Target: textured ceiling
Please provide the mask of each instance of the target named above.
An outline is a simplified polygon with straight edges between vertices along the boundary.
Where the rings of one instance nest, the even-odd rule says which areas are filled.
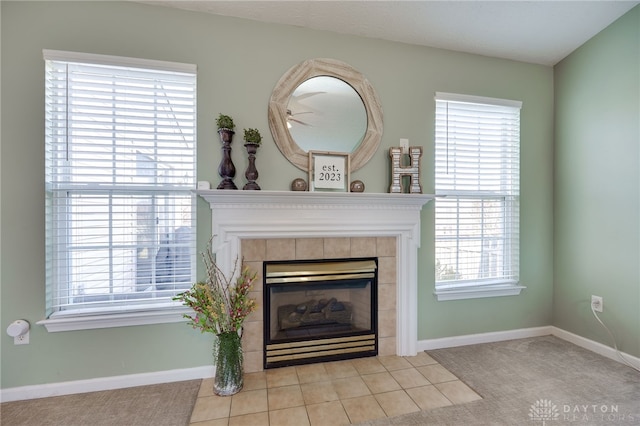
[[[138,1],[142,3],[152,4],[273,23],[285,24],[427,46],[546,65],[554,65],[640,2],[635,1],[457,1],[206,1]]]

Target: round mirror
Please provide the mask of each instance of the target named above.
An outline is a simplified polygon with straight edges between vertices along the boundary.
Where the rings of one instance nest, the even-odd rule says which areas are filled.
[[[382,110],[376,93],[364,76],[346,63],[330,59],[311,59],[295,66],[282,76],[273,91],[269,105],[269,123],[272,134],[279,149],[291,163],[304,171],[308,171],[308,151],[346,152],[351,154],[350,162],[352,171],[359,169],[371,158],[379,146],[382,134]]]
[[[367,121],[366,109],[361,98],[353,88],[341,79],[327,76],[311,77],[298,86],[291,96],[287,105],[287,127],[292,138],[303,151],[318,150],[345,152],[353,152],[362,141],[366,133]]]

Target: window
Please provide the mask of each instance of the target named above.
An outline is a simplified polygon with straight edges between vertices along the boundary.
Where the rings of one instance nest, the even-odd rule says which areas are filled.
[[[442,93],[436,93],[435,170],[436,209],[435,216],[436,292],[438,300],[518,294],[522,287],[518,285],[519,275],[519,182],[520,102]]]
[[[43,322],[50,331],[57,331],[53,325],[70,318],[108,316],[155,311],[156,318],[148,322],[159,322],[158,310],[170,310],[182,306],[171,297],[191,286],[195,275],[195,190],[196,82],[195,66],[190,65],[45,50],[44,54],[46,69],[46,160],[47,304],[49,319]],[[110,325],[94,321],[94,326],[102,327]],[[69,327],[93,328],[84,324]]]

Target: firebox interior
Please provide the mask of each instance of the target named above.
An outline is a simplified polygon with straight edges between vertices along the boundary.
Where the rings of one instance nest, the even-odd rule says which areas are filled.
[[[265,291],[264,296],[264,334],[265,348],[264,367],[266,368],[377,355],[377,258],[264,262]]]

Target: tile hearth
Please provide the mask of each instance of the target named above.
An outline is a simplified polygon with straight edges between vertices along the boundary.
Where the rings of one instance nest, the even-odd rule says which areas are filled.
[[[212,379],[204,379],[192,413],[190,426],[238,426],[242,425],[261,426],[345,425],[479,400],[480,396],[423,351],[416,356],[406,357],[391,355],[279,368],[245,374],[244,388],[241,392],[230,397],[220,397],[213,394]]]

